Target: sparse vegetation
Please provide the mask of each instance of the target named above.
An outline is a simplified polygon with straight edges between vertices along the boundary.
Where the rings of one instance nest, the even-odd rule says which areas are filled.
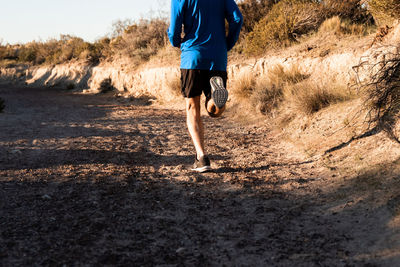
[[[245,41],[246,43],[245,52],[248,54],[257,54],[264,53],[268,48],[280,46],[287,46],[296,41],[299,36],[317,28],[323,20],[320,14],[320,5],[314,1],[308,0],[283,0],[272,7],[271,11],[261,20],[254,26],[254,30],[247,37]]]
[[[330,81],[329,83],[323,84],[318,82],[314,82],[309,80],[305,80],[305,81],[290,85],[285,87],[284,94],[284,99],[297,111],[304,114],[312,114],[332,104],[345,101],[351,99],[352,95],[347,89],[346,86]]]
[[[167,87],[171,93],[175,96],[180,96],[181,94],[181,85],[180,76],[178,75],[174,75],[173,78],[167,80]]]
[[[329,23],[337,23],[333,29],[340,33],[361,35],[366,33],[366,25],[372,25],[374,21],[369,11],[377,18],[381,14],[387,13],[392,18],[397,18],[400,10],[395,0],[370,0],[367,5],[361,0],[338,1],[330,0],[274,0],[270,1],[250,0],[243,0],[238,3],[244,17],[244,22],[238,45],[233,50],[233,54],[240,57],[243,52],[247,55],[260,55],[272,48],[286,46],[298,42],[300,37],[318,29],[323,21],[335,16],[341,19],[338,26],[337,18]],[[168,23],[167,18],[153,18],[134,21],[128,19],[115,21],[109,37],[105,37],[93,43],[86,42],[78,37],[67,35],[61,35],[59,39],[51,39],[44,42],[31,42],[26,44],[10,45],[0,45],[0,60],[2,67],[14,64],[58,64],[70,61],[85,61],[90,64],[96,64],[104,60],[111,61],[121,57],[128,58],[133,66],[137,66],[147,61],[155,55],[162,58],[171,58],[171,55],[163,52],[169,45],[166,34]]]
[[[241,99],[248,99],[252,94],[255,89],[256,79],[254,78],[256,78],[254,74],[250,69],[244,68],[236,75],[234,82],[233,80],[232,90],[235,96]]]
[[[309,79],[310,76],[302,71],[298,65],[295,64],[288,68],[285,68],[281,65],[275,66],[266,74],[256,77],[249,69],[238,74],[233,86],[233,94],[241,99],[250,102],[252,107],[262,114],[273,113],[280,108],[293,110],[295,113],[310,114],[314,113],[329,105],[344,101],[351,99],[354,95],[347,87],[347,85],[342,84],[334,78],[326,79],[327,82],[313,81]]]
[[[326,33],[340,35],[358,35],[362,36],[367,34],[371,32],[370,31],[371,27],[367,24],[355,24],[353,23],[349,20],[341,20],[338,16],[334,16],[334,17],[328,19],[323,22],[319,28],[318,32],[321,33]]]
[[[378,25],[392,24],[394,20],[399,19],[400,17],[400,2],[397,0],[369,0],[368,3],[369,8],[375,20],[377,21]]]
[[[111,91],[114,90],[114,86],[112,84],[112,79],[110,78],[106,78],[102,80],[99,86],[99,89],[100,93],[106,93]]]
[[[360,91],[365,94],[366,98],[364,107],[367,111],[367,120],[370,125],[385,129],[391,134],[393,125],[400,112],[400,53],[386,53],[379,62],[375,62],[363,61],[360,65],[355,68],[357,72],[365,67],[370,75],[367,79],[359,80]]]
[[[125,29],[121,35],[112,40],[111,44],[111,48],[113,52],[113,55],[127,57],[134,61],[134,63],[138,64],[148,60],[151,56],[156,54],[159,50],[167,45],[166,30],[169,24],[163,19],[153,19],[151,20],[140,20],[139,22],[129,26]]]

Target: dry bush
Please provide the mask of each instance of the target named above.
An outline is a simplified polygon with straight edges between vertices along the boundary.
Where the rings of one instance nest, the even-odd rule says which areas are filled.
[[[71,60],[84,60],[92,64],[98,63],[103,56],[102,51],[106,51],[105,46],[106,42],[102,40],[93,44],[86,42],[80,38],[67,35],[61,35],[60,39],[51,39],[45,42],[37,42],[35,41],[27,43],[23,45],[15,45],[0,49],[0,60],[14,59],[20,63],[28,63],[37,65],[40,64],[58,64],[67,62]]]
[[[274,110],[278,108],[282,100],[283,92],[282,83],[278,82],[274,79],[271,80],[267,75],[263,75],[258,77],[256,83],[255,88],[250,97],[250,102],[257,112],[264,114],[272,114]]]
[[[234,79],[231,87],[232,89],[233,94],[238,98],[244,100],[244,99],[248,99],[252,94],[255,88],[256,80],[255,74],[254,74],[252,70],[248,68],[244,68],[238,73]]]
[[[315,81],[311,81],[308,74],[303,73],[298,64],[294,64],[288,68],[284,68],[282,65],[278,65],[271,69],[267,74],[257,77],[255,85],[249,97],[250,102],[255,109],[263,114],[272,114],[281,108],[288,110],[295,114],[311,114],[316,112],[329,105],[348,100],[354,97],[354,93],[349,90],[347,86],[333,78],[324,79],[325,82]]]
[[[271,81],[276,84],[280,83],[287,84],[294,84],[304,80],[308,78],[309,76],[310,75],[304,73],[300,68],[301,67],[297,64],[292,64],[289,68],[285,69],[282,65],[278,64],[272,68],[271,69],[268,74]]]
[[[323,22],[319,28],[318,32],[321,33],[327,33],[331,34],[332,33],[338,35],[347,35],[345,34],[354,35],[365,35],[369,33],[372,28],[367,24],[354,24],[352,23],[348,20],[342,21],[338,16],[334,16],[334,17],[328,19]]]
[[[112,79],[110,78],[106,78],[102,80],[100,84],[98,89],[100,93],[105,93],[115,90],[114,86],[112,84]]]
[[[295,64],[291,65],[290,67],[285,69],[282,65],[278,64],[269,70],[268,74],[264,74],[257,77],[249,70],[240,72],[234,83],[234,89],[235,95],[237,95],[243,100],[248,100],[256,111],[264,114],[271,113],[280,106],[283,100],[283,95],[286,87],[300,82],[308,78],[310,76],[301,72],[299,65]]]
[[[332,104],[345,101],[350,99],[354,96],[350,92],[346,86],[332,80],[327,83],[323,84],[313,81],[307,80],[302,82],[288,86],[286,86],[283,93],[285,101],[297,111],[301,113],[307,114],[311,114],[317,112],[322,109]]]
[[[336,16],[343,20],[348,20],[353,23],[362,24],[373,24],[373,19],[367,8],[365,4],[364,5],[365,0],[346,0],[342,1],[332,0],[322,0],[321,3],[323,11],[325,18],[328,18]]]
[[[166,81],[166,86],[168,90],[172,95],[176,97],[176,96],[180,96],[182,95],[181,90],[181,83],[180,76],[178,75],[174,75],[174,76]]]
[[[281,46],[287,46],[296,41],[299,36],[307,33],[318,28],[323,19],[321,12],[320,4],[314,1],[308,0],[283,0],[273,6],[271,12],[256,24],[253,31],[247,37],[244,52],[248,54],[257,54],[265,52],[266,48]]]
[[[368,6],[370,11],[378,25],[384,25],[386,24],[391,25],[395,20],[400,18],[400,2],[397,0],[369,0],[368,2]]]
[[[243,25],[241,30],[242,34],[246,34],[252,31],[254,27],[271,9],[273,5],[279,2],[279,0],[245,0],[237,4],[243,16]]]
[[[138,64],[142,63],[150,58],[150,56],[155,55],[159,50],[161,48],[167,45],[166,30],[168,26],[166,21],[163,19],[153,19],[151,20],[142,20],[126,28],[123,34],[112,41],[111,44],[113,52],[131,58],[134,62]]]
[[[370,74],[367,79],[358,79],[359,89],[366,97],[364,104],[364,108],[367,112],[367,116],[366,120],[370,126],[381,128],[388,131],[388,133],[393,134],[392,128],[400,113],[400,53],[385,52],[378,62],[372,63],[367,60],[363,61],[357,66],[354,68],[359,75],[363,70]]]

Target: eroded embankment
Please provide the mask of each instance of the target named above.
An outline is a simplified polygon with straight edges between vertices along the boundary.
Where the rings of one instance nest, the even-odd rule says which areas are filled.
[[[155,97],[167,101],[176,99],[176,88],[179,83],[179,65],[153,67],[139,67],[134,70],[121,62],[106,62],[93,67],[83,63],[69,63],[51,66],[19,66],[7,68],[0,68],[0,80],[11,81],[20,85],[25,84],[29,86],[38,87],[48,86],[53,87],[72,88],[94,92],[112,88],[121,92],[125,92],[136,97],[145,95]],[[354,78],[352,67],[359,64],[361,59],[375,57],[376,61],[389,49],[388,45],[392,45],[398,43],[400,39],[400,25],[387,36],[383,45],[377,45],[371,46],[371,37],[365,38],[365,42],[359,40],[356,44],[346,43],[347,48],[341,48],[336,44],[324,48],[324,40],[320,39],[311,44],[307,43],[257,59],[250,59],[229,65],[228,70],[230,80],[234,81],[236,76],[243,71],[250,71],[257,75],[266,74],[278,64],[289,69],[296,64],[303,72],[309,74],[311,80],[320,81],[332,77],[345,83],[351,83]]]

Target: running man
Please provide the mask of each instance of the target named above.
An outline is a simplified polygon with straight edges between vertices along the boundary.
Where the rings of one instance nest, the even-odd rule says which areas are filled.
[[[181,48],[181,89],[186,101],[187,127],[196,151],[196,158],[192,170],[203,172],[211,169],[210,160],[206,153],[204,145],[204,128],[201,116],[200,99],[203,92],[206,97],[205,107],[209,115],[213,117],[219,117],[225,109],[225,104],[229,94],[226,89],[227,75],[227,52],[232,49],[238,39],[243,20],[240,10],[234,0],[171,0],[171,17],[170,26],[167,32],[172,46]],[[229,28],[227,36],[225,30],[225,20],[227,20]],[[184,33],[182,38],[182,24]]]

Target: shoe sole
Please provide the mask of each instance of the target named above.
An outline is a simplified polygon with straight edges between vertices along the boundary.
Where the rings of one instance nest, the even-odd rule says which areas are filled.
[[[202,173],[205,172],[210,171],[212,169],[211,166],[205,166],[197,168],[193,168],[190,170]]]
[[[210,83],[212,88],[211,98],[212,98],[215,104],[218,108],[222,108],[225,105],[228,98],[228,92],[224,86],[223,84],[223,80],[222,78],[218,76],[215,76],[210,79]]]

